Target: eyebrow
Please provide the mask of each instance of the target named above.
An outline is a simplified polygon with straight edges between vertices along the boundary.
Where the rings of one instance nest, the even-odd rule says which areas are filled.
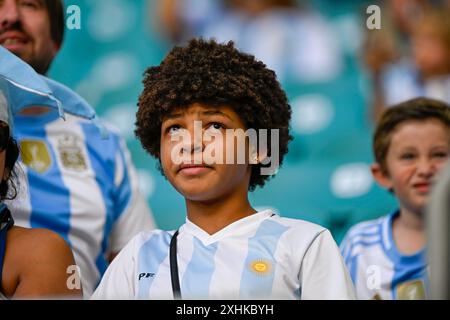
[[[217,115],[224,116],[231,120],[232,120],[230,116],[227,114],[218,110],[209,110],[207,111],[203,111],[199,113],[202,115],[210,116],[213,115]],[[183,115],[183,113],[179,113],[179,112],[177,113],[170,113],[166,115],[165,116],[165,120],[181,118]]]
[[[231,120],[232,120],[230,116],[227,114],[218,110],[211,110],[207,111],[201,112],[202,115],[217,115],[224,116]]]

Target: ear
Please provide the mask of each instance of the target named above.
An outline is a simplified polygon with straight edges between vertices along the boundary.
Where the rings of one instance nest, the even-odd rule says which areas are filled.
[[[266,147],[260,147],[258,151],[254,145],[251,145],[250,148],[251,149],[250,156],[250,164],[264,164],[264,163],[268,157],[268,152]]]
[[[377,183],[384,188],[391,190],[393,187],[391,180],[391,179],[387,173],[383,169],[380,164],[376,163],[372,164],[370,168],[371,170],[372,175]]]

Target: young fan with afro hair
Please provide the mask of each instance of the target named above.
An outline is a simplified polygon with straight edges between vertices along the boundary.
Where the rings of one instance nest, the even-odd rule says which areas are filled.
[[[158,66],[149,68],[145,74],[143,91],[139,99],[136,126],[136,134],[145,149],[160,161],[160,169],[176,190],[185,198],[187,213],[186,222],[176,231],[152,231],[139,234],[122,251],[109,268],[94,295],[94,299],[174,299],[350,299],[354,297],[352,284],[336,244],[329,231],[322,227],[302,220],[282,218],[270,210],[256,211],[248,201],[248,192],[264,184],[272,174],[265,174],[263,169],[273,160],[281,164],[288,149],[291,108],[274,72],[252,56],[238,51],[232,42],[221,44],[213,40],[192,39],[185,47],[175,47]],[[241,136],[250,130],[278,132],[265,141],[251,141],[249,134]],[[244,161],[237,160],[236,152],[239,148],[247,150]],[[227,158],[226,163],[215,160]]]

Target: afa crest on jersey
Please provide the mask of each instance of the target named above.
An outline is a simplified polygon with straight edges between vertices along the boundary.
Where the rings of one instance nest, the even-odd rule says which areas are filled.
[[[62,166],[66,169],[77,171],[85,171],[87,168],[86,160],[84,155],[82,151],[80,139],[76,135],[66,134],[59,138],[57,147]]]

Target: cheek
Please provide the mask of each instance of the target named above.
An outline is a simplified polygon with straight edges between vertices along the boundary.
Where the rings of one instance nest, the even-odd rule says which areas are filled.
[[[449,158],[445,158],[447,159],[442,159],[442,161],[439,161],[436,165],[436,171],[439,172],[445,168],[449,162]]]
[[[160,148],[160,153],[159,157],[160,159],[161,165],[164,171],[171,166],[172,163],[171,158],[171,152],[172,148],[170,144],[166,143],[162,140],[161,139]]]
[[[46,15],[38,13],[34,14],[30,13],[26,13],[28,14],[24,14],[24,18],[22,20],[24,27],[28,33],[34,35],[35,40],[46,43],[46,45],[50,39],[51,41],[51,34],[49,20]]]
[[[388,168],[390,179],[393,185],[400,186],[400,187],[408,182],[411,178],[414,172],[414,169],[412,165],[410,165],[390,164]]]

